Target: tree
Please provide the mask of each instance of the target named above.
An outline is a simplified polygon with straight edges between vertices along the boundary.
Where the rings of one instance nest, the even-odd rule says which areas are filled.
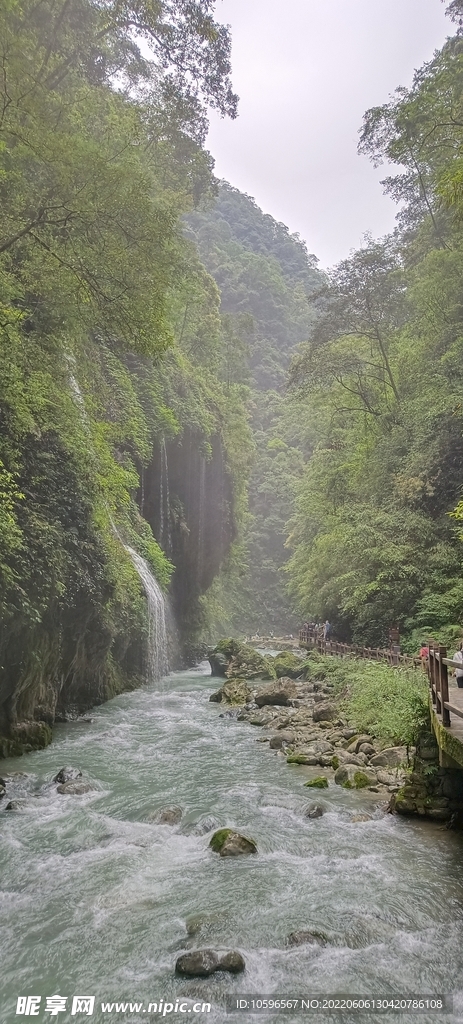
[[[311,333],[310,341],[302,347],[292,366],[290,377],[292,386],[307,392],[321,388],[328,389],[335,383],[357,403],[350,407],[377,417],[401,401],[389,354],[391,342],[404,319],[403,284],[399,254],[393,237],[380,242],[368,239],[365,247],[340,264],[329,277],[326,286],[320,293],[323,303],[319,317]]]

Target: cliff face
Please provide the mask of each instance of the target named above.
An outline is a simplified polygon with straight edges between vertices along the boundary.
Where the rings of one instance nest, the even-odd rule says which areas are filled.
[[[197,630],[201,625],[198,598],[208,590],[226,558],[236,534],[233,487],[231,478],[226,466],[222,440],[217,433],[212,438],[205,454],[202,438],[189,428],[179,441],[175,439],[158,448],[144,474],[143,486],[138,493],[139,508],[150,525],[155,536],[175,566],[170,589],[173,610],[183,653],[187,652]]]
[[[236,532],[236,488],[229,464],[233,462],[222,429],[227,420],[226,397],[218,409],[213,393],[196,382],[195,398],[187,405],[188,366],[178,386],[179,366],[173,362],[179,398],[164,367],[163,375],[148,364],[126,365],[111,353],[107,365],[94,347],[78,365],[80,383],[65,376],[61,392],[67,433],[49,428],[23,437],[16,477],[15,527],[20,541],[11,550],[3,568],[5,584],[0,593],[0,756],[12,755],[50,743],[53,722],[73,717],[127,689],[141,685],[145,679],[148,629],[146,596],[140,579],[120,538],[142,555],[173,606],[182,657],[187,657],[204,622],[200,598],[209,587],[227,555]],[[164,423],[170,427],[172,435],[164,440]],[[165,394],[176,407],[172,415]]]

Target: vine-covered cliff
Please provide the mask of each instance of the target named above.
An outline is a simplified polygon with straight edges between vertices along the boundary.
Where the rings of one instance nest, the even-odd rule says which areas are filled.
[[[4,72],[1,83],[0,188],[3,214],[0,236],[0,752],[5,754],[48,743],[52,721],[82,710],[142,681],[148,628],[145,595],[125,545],[130,545],[144,558],[163,589],[171,592],[184,645],[198,633],[203,618],[199,598],[221,566],[239,526],[249,458],[249,439],[242,389],[225,383],[222,371],[224,343],[217,289],[184,236],[180,217],[213,187],[210,158],[203,148],[208,103],[233,116],[237,103],[229,83],[229,32],[214,25],[207,2],[125,5],[80,0],[62,5],[21,0],[2,8],[0,32]],[[149,39],[150,57],[144,56],[133,40],[136,30]],[[185,47],[189,54],[189,72],[182,66]]]

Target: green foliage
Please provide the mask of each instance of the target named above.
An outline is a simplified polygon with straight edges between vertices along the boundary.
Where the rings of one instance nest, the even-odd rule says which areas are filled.
[[[428,686],[426,677],[419,671],[395,669],[375,664],[366,664],[350,663],[346,666],[345,678],[348,688],[348,696],[345,701],[346,714],[355,722],[360,732],[367,732],[385,743],[410,745],[415,743],[420,731],[429,720]]]
[[[249,384],[248,405],[254,444],[254,455],[249,491],[249,516],[243,519],[243,531],[222,580],[216,581],[207,601],[216,635],[231,627],[241,632],[294,631],[297,625],[286,590],[282,568],[289,557],[285,545],[286,527],[295,490],[303,471],[306,441],[300,407],[288,406],[281,393],[290,356],[298,343],[307,337],[313,322],[312,296],[319,285],[320,276],[302,241],[261,211],[253,200],[222,182],[214,205],[197,210],[187,218],[187,234],[195,241],[201,256],[220,289],[222,310],[223,358],[220,372],[227,386]]]
[[[20,714],[26,719],[35,716],[34,693],[61,678],[88,705],[139,681],[143,671],[141,651],[147,627],[145,595],[119,536],[145,556],[161,585],[167,589],[174,567],[141,514],[138,502],[145,472],[163,442],[188,436],[206,461],[219,448],[226,462],[227,494],[237,507],[226,512],[235,533],[245,502],[248,437],[243,393],[218,378],[226,353],[217,288],[181,231],[181,216],[214,189],[210,158],[201,147],[207,127],[207,105],[234,117],[237,105],[229,80],[229,30],[213,21],[211,0],[173,0],[122,5],[81,0],[59,4],[15,0],[0,11],[0,199],[3,207],[0,234],[0,577],[0,734],[11,729]],[[144,38],[144,57],[134,40]]]

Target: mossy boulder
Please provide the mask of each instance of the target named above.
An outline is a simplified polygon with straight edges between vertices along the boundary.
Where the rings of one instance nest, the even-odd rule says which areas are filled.
[[[319,789],[328,788],[328,780],[326,776],[318,776],[313,779],[309,780],[305,783],[304,782],[305,787],[312,788],[317,788]]]
[[[296,679],[302,674],[304,662],[302,661],[300,657],[289,651],[283,651],[276,656],[273,663],[276,673],[277,678],[288,677],[292,679]]]
[[[186,977],[207,977],[219,970],[235,974],[245,970],[245,961],[242,955],[237,951],[230,951],[220,955],[216,951],[208,949],[193,951],[183,954],[177,959],[175,967],[176,974]]]
[[[364,769],[360,768],[354,764],[340,764],[340,766],[336,771],[334,779],[335,783],[347,789],[361,789],[375,784],[377,780],[376,773],[366,768]]]
[[[0,756],[5,758],[19,756],[32,751],[42,749],[49,745],[52,740],[52,729],[48,724],[42,721],[28,722],[19,723],[11,729],[10,737],[0,736]]]
[[[300,751],[295,750],[287,756],[287,763],[292,764],[314,766],[319,764],[319,756],[314,750]]]
[[[210,663],[212,674],[231,679],[276,679],[276,674],[272,658],[265,657],[252,647],[232,638],[228,638],[219,642],[213,650],[209,652],[208,659]]]
[[[213,852],[217,853],[222,857],[257,854],[257,847],[253,840],[247,838],[229,828],[224,828],[216,831],[210,841],[209,845]]]
[[[215,702],[228,704],[234,706],[243,706],[251,699],[251,692],[244,679],[229,679],[221,688],[221,689],[210,696],[209,700]]]

